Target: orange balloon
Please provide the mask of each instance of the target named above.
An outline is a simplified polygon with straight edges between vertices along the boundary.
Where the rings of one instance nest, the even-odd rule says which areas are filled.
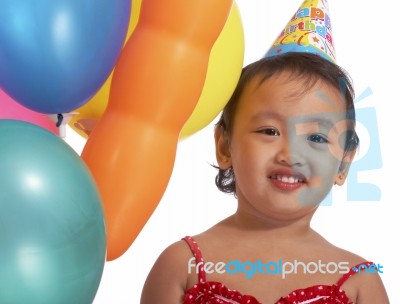
[[[226,21],[232,6],[232,0],[171,0],[167,1],[153,0],[143,1],[138,25],[125,46],[116,65],[111,85],[109,104],[104,114],[90,135],[82,154],[98,185],[104,204],[107,232],[107,260],[112,260],[121,256],[131,245],[157,206],[167,186],[172,172],[180,130],[193,111],[199,98],[205,81],[211,49]]]

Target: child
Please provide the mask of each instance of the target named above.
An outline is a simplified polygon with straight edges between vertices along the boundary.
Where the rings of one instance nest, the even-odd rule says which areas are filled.
[[[352,86],[345,72],[334,63],[315,54],[289,52],[281,55],[265,58],[251,64],[244,68],[236,90],[224,110],[215,128],[216,155],[219,171],[215,181],[219,190],[236,195],[238,206],[235,213],[199,235],[184,238],[166,249],[160,256],[153,267],[145,283],[141,300],[141,304],[214,303],[339,303],[384,304],[389,302],[386,292],[378,274],[379,266],[367,261],[363,258],[331,244],[310,227],[310,221],[318,206],[334,185],[343,185],[358,144],[358,138],[355,129],[355,117]]]

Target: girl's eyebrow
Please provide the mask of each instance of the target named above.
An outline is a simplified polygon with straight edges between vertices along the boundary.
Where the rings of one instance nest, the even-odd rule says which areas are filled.
[[[296,132],[297,135],[302,135],[306,134],[310,132],[316,132],[320,131],[320,126],[324,127],[324,128],[330,132],[331,130],[337,134],[338,134],[338,130],[335,123],[327,119],[320,118],[318,117],[314,117],[305,122],[295,124]]]
[[[264,111],[257,112],[255,115],[254,114],[251,118],[252,121],[256,121],[264,119],[271,119],[271,118],[279,120],[284,120],[285,118],[279,113],[270,110],[266,110]]]
[[[327,128],[328,129],[334,129],[337,133],[337,130],[335,124],[330,120],[322,118],[317,117],[315,118],[311,118],[312,122],[315,122],[319,124],[317,125],[321,125]]]

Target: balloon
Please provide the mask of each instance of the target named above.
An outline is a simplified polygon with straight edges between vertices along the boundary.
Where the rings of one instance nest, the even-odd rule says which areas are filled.
[[[193,112],[181,131],[180,137],[185,138],[197,132],[207,126],[220,112],[227,103],[233,92],[239,79],[243,65],[244,57],[244,33],[241,21],[239,10],[235,2],[234,4],[231,13],[220,35],[212,49],[205,83],[199,100]]]
[[[69,126],[75,131],[83,137],[87,138],[97,122],[103,114],[106,108],[108,103],[110,87],[113,74],[113,71],[101,88],[92,99],[81,107],[75,110],[78,114],[73,117],[69,123]],[[139,17],[141,4],[141,0],[132,0],[132,6],[130,20],[129,24],[128,31],[125,42],[128,40],[137,24]]]
[[[86,0],[83,5],[82,0],[56,0],[52,1],[44,0],[0,0],[0,46],[0,86],[12,98],[26,107],[38,112],[50,114],[65,113],[77,108],[87,102],[105,81],[113,68],[120,53],[127,30],[131,5],[131,0]]]
[[[109,104],[104,114],[92,132],[83,150],[82,157],[89,167],[94,176],[102,196],[105,210],[107,233],[107,260],[116,259],[128,249],[158,204],[165,190],[172,172],[180,130],[194,109],[204,84],[210,51],[225,23],[232,5],[232,0],[197,0],[189,1],[175,0],[165,1],[149,0],[143,2],[138,25],[125,46],[116,65],[111,86]]]
[[[0,89],[0,119],[11,119],[20,120],[32,123],[46,129],[55,134],[58,134],[58,130],[55,123],[52,122],[46,115],[32,111],[24,107],[10,98],[7,94]]]
[[[14,120],[0,120],[0,270],[0,303],[14,304],[25,303],[33,304],[76,303],[92,303],[98,288],[104,267],[106,244],[104,219],[99,194],[91,174],[81,159],[62,139],[47,131],[30,123]]]

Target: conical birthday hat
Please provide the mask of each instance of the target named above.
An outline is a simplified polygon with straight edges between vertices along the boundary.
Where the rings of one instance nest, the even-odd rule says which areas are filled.
[[[317,54],[332,62],[336,62],[332,34],[331,21],[329,15],[327,0],[305,0],[266,54],[265,57],[269,57],[289,52],[305,52]]]

